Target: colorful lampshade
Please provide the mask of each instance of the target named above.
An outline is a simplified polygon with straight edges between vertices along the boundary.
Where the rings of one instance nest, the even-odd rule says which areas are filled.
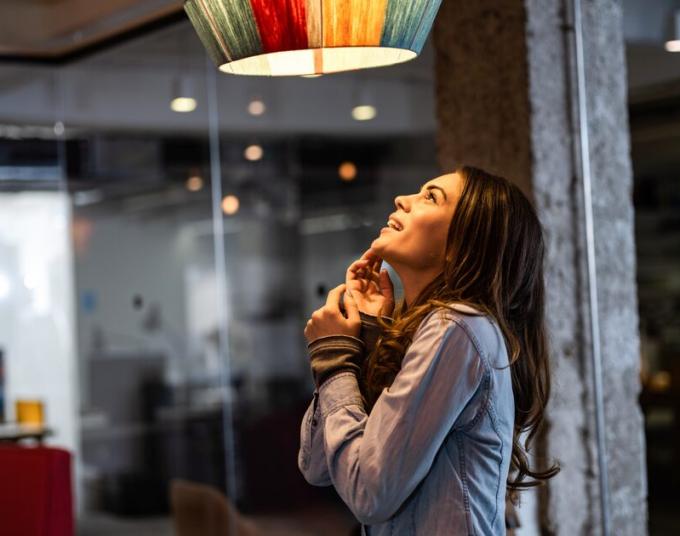
[[[186,0],[184,7],[193,25],[211,57],[223,72],[235,74],[276,76],[320,74],[383,66],[403,62],[417,57],[423,47],[442,0]]]

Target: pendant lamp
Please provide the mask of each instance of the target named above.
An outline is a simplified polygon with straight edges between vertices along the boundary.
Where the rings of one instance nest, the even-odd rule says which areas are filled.
[[[421,52],[442,0],[187,0],[184,5],[187,14],[212,59],[223,72],[234,74],[276,76],[322,74],[390,65],[414,59]]]
[[[667,34],[667,39],[665,45],[665,49],[669,52],[680,52],[680,10],[673,12]]]

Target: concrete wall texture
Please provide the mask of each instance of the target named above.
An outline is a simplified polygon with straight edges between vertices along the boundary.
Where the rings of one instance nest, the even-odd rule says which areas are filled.
[[[552,352],[553,388],[543,432],[534,453],[559,462],[562,470],[541,493],[538,521],[542,534],[569,535],[594,535],[601,534],[593,385],[591,368],[590,323],[582,196],[578,155],[579,138],[575,120],[576,97],[571,48],[570,4],[562,0],[448,0],[442,4],[435,27],[439,161],[444,171],[464,162],[507,177],[533,197],[544,227],[548,248],[546,264],[547,318]],[[626,75],[620,2],[612,0],[582,0],[582,4],[597,274],[612,533],[638,536],[647,532],[645,451],[642,414],[639,408],[639,346],[635,267],[634,221],[626,94]]]

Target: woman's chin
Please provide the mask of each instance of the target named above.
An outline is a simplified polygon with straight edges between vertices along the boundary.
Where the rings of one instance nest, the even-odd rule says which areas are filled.
[[[373,240],[370,247],[376,255],[377,255],[381,258],[389,263],[388,259],[389,255],[387,251],[385,251],[385,246],[384,241],[380,235]]]

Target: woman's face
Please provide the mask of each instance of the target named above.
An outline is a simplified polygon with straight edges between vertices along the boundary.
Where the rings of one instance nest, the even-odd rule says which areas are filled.
[[[443,270],[448,229],[455,209],[463,189],[463,179],[459,174],[453,173],[440,176],[425,183],[419,192],[411,195],[400,195],[395,198],[396,211],[389,215],[389,221],[397,223],[401,230],[396,230],[386,222],[379,235],[371,244],[371,249],[399,272],[400,267],[418,271]]]

